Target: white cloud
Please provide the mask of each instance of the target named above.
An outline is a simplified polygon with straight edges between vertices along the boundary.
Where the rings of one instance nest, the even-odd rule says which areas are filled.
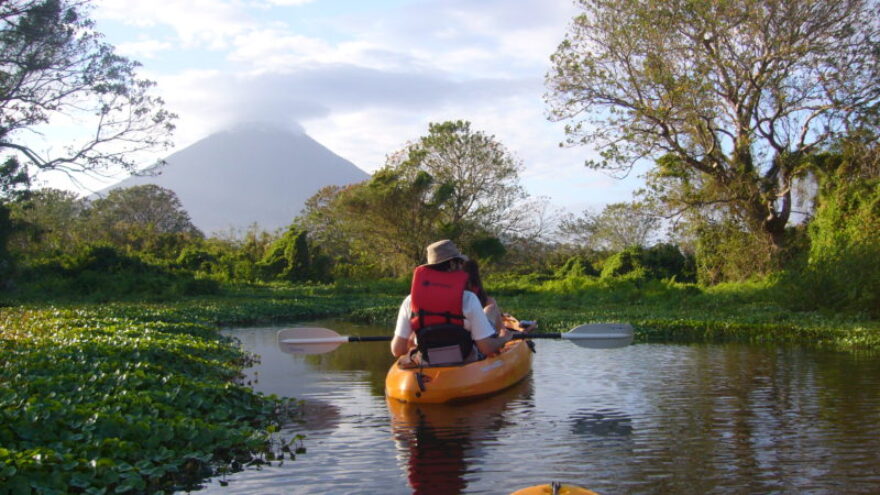
[[[160,3],[137,0],[96,0],[95,18],[99,20],[111,20],[133,27],[166,27],[172,29],[185,47],[205,47],[210,49],[219,50],[227,48],[231,38],[256,27],[256,23],[241,3],[233,1],[205,0],[164,0]]]
[[[147,59],[154,59],[158,57],[161,52],[165,52],[172,49],[173,45],[169,42],[146,39],[141,41],[121,43],[115,47],[117,52],[121,55],[138,60]]]
[[[307,4],[312,2],[314,0],[266,0],[267,4],[278,6],[298,6]]]
[[[550,196],[566,205],[608,196],[610,201],[627,200],[631,185],[613,182],[603,174],[586,169],[582,163],[592,152],[585,148],[558,148],[563,136],[562,126],[546,121],[543,78],[550,65],[549,60],[577,9],[567,0],[432,0],[380,6],[339,14],[331,3],[310,5],[308,11],[321,14],[298,31],[290,26],[304,26],[300,9],[290,8],[307,2],[300,0],[165,0],[160,7],[138,0],[100,0],[96,16],[132,27],[149,26],[142,38],[118,44],[120,51],[145,60],[171,110],[180,115],[176,142],[180,147],[237,122],[259,120],[289,126],[301,123],[316,140],[368,171],[384,164],[385,156],[426,132],[428,123],[451,119],[471,120],[474,128],[494,135],[525,162],[524,183],[533,194]],[[229,63],[226,67],[209,70],[162,71],[161,60],[173,41],[164,30],[170,30],[181,46],[177,59],[189,51],[213,49]]]

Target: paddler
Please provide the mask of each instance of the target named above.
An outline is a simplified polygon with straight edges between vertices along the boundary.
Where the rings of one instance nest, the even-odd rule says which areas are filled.
[[[463,268],[468,258],[462,254],[451,240],[440,240],[427,247],[427,264],[417,267],[414,271],[411,292],[403,301],[400,307],[391,348],[392,355],[399,357],[409,353],[415,363],[428,364],[450,364],[475,361],[498,351],[512,338],[512,334],[502,327],[496,334],[496,328],[487,316],[479,299],[472,291],[467,290],[469,275]]]

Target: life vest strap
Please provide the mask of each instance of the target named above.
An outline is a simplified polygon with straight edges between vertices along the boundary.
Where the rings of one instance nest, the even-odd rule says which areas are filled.
[[[465,317],[464,315],[456,314],[448,311],[442,312],[434,312],[421,309],[416,313],[411,313],[411,319],[418,318],[420,327],[425,329],[424,318],[426,316],[437,316],[446,317],[446,325],[456,325],[452,320],[456,320],[463,324]]]

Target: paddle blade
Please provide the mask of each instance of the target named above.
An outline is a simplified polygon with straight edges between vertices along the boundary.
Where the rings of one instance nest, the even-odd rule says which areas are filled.
[[[306,354],[321,354],[333,351],[343,343],[348,342],[348,337],[339,335],[338,333],[330,329],[314,327],[303,327],[299,328],[292,328],[280,330],[277,335],[277,340],[279,348],[286,353],[303,355]]]
[[[561,337],[574,343],[579,346],[597,349],[606,349],[622,347],[626,346],[632,343],[634,333],[633,328],[630,324],[624,323],[596,323],[581,325],[568,332],[561,334]]]

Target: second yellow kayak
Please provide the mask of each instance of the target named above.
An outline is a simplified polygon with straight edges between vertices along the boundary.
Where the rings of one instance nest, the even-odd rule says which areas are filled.
[[[585,488],[567,484],[556,483],[552,484],[538,485],[532,487],[524,488],[512,493],[511,495],[599,495],[594,492]]]

